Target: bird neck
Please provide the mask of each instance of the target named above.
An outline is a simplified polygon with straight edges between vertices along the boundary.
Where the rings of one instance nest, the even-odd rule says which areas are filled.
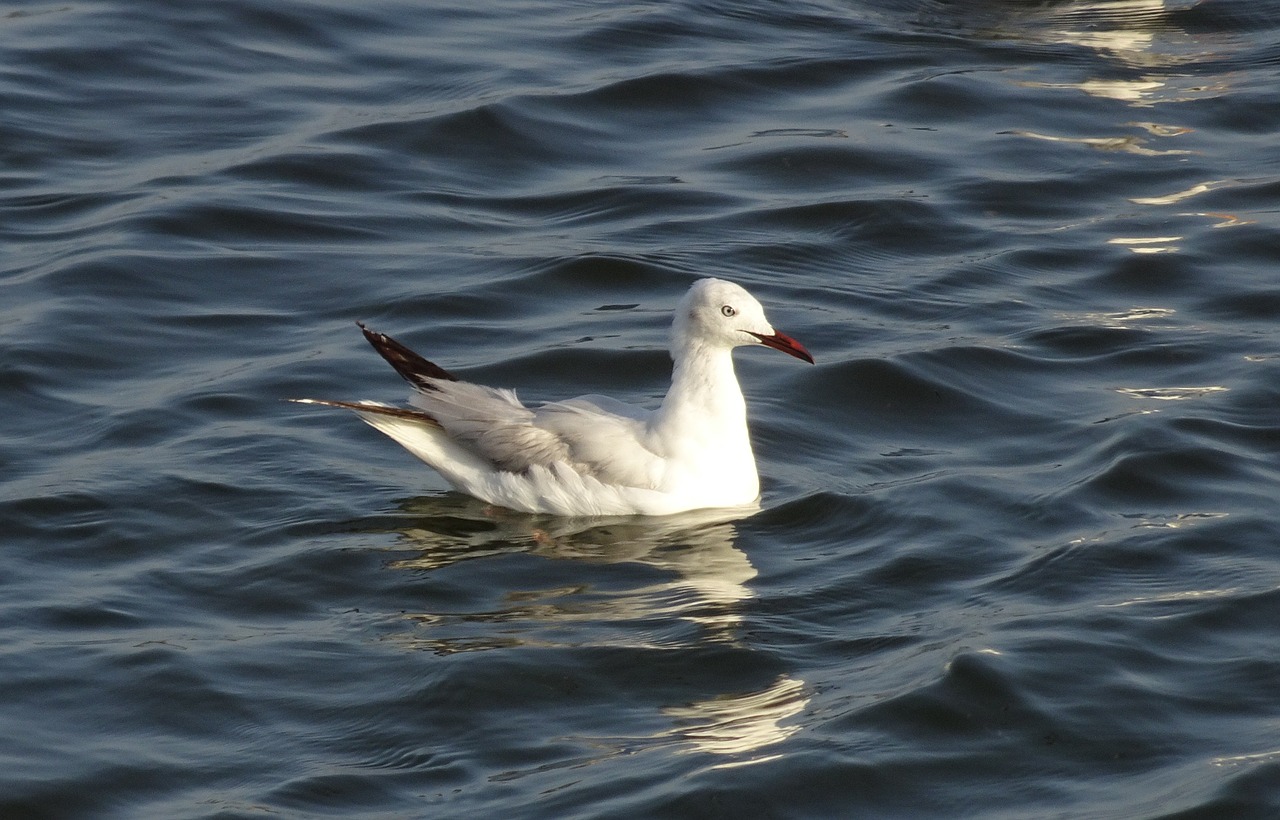
[[[665,458],[665,472],[661,479],[663,486],[674,492],[696,494],[712,506],[737,506],[750,503],[759,496],[758,475],[747,426],[745,403],[734,369],[731,352],[728,348],[680,348],[675,358],[671,388],[650,421],[648,445]]]
[[[694,431],[706,429],[717,439],[736,434],[746,437],[746,422],[745,403],[736,375],[730,349],[697,346],[683,351],[675,358],[671,387],[656,415],[655,421],[658,427],[677,426],[684,430]]]

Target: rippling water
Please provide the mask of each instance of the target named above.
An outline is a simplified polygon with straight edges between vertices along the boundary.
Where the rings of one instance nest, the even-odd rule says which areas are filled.
[[[0,547],[0,817],[698,817],[1267,818],[1280,816],[1280,215],[1280,2],[1258,0],[502,3],[105,2],[10,5],[0,17],[0,234],[3,238]],[[517,388],[528,401],[596,391],[646,403],[666,390],[668,312],[690,281],[706,274],[742,282],[819,358],[813,369],[758,350],[738,353],[766,490],[756,516],[571,521],[504,513],[450,493],[440,479],[355,419],[281,402],[302,395],[399,400],[405,389],[359,338],[355,318],[395,334],[466,378]]]

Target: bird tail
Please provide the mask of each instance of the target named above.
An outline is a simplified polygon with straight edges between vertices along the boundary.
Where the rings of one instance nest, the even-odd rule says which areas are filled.
[[[356,402],[304,398],[287,400],[295,403],[325,406],[353,410],[369,423],[371,416],[384,416],[417,423],[432,428],[441,429],[440,423],[433,417],[423,411],[386,405],[365,401]]]
[[[354,411],[363,421],[389,437],[441,474],[455,487],[466,488],[476,483],[491,467],[478,456],[452,440],[444,431],[442,425],[431,415],[420,410],[398,407],[367,401],[354,402],[316,399],[289,399],[297,403],[339,408]],[[471,494],[478,495],[479,491],[472,489]]]

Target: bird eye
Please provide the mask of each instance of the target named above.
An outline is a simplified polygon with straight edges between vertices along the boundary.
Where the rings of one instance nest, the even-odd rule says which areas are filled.
[[[724,305],[721,309],[721,313],[726,317],[731,317],[735,316],[737,312],[735,308],[730,305]]]

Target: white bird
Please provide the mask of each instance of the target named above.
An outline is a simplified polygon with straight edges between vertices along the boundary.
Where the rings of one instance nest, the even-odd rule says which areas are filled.
[[[351,402],[305,399],[295,401],[350,409],[440,473],[456,489],[494,505],[526,512],[570,516],[667,515],[696,509],[753,505],[759,500],[759,480],[747,428],[745,402],[733,368],[732,349],[760,343],[813,364],[813,358],[803,345],[770,325],[759,302],[740,286],[717,279],[697,280],[677,307],[670,336],[670,351],[674,364],[671,387],[656,411],[591,394],[530,408],[520,402],[513,391],[464,382],[389,337],[360,326],[367,340],[413,388],[409,409],[368,401]]]

